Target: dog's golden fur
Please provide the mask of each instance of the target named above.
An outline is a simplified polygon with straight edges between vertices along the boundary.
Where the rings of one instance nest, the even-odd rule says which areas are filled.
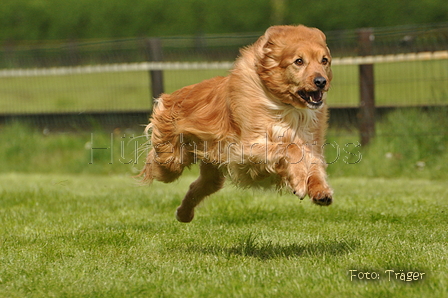
[[[318,29],[301,26],[272,26],[251,46],[243,49],[230,74],[225,77],[218,77],[193,85],[185,87],[171,94],[163,94],[156,102],[148,131],[152,131],[151,140],[152,147],[141,175],[150,183],[153,179],[165,182],[172,182],[182,174],[184,167],[200,162],[200,176],[191,186],[176,213],[178,221],[188,222],[193,219],[194,209],[204,198],[220,189],[227,177],[240,186],[275,184],[279,187],[288,187],[301,199],[307,195],[318,205],[331,205],[333,192],[326,181],[325,164],[323,156],[324,137],[327,125],[326,95],[332,78],[330,53],[326,45],[325,35]]]

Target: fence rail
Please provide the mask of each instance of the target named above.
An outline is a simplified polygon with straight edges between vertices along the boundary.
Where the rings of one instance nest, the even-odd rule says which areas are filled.
[[[22,69],[8,69],[0,70],[0,77],[21,77],[44,76],[65,75],[86,74],[99,73],[122,72],[147,71],[158,70],[227,70],[233,67],[233,62],[142,62],[138,63],[130,63],[114,64],[96,65],[78,66],[68,67],[46,68]]]
[[[4,69],[0,70],[0,78],[13,77],[53,76],[100,73],[121,72],[146,71],[159,70],[230,70],[233,66],[234,62],[218,61],[213,62],[151,62],[125,63],[94,65],[60,67],[44,68],[12,69]],[[448,51],[435,51],[437,52],[405,53],[371,56],[345,57],[340,58],[336,57],[332,60],[332,65],[337,66],[387,63],[420,61],[439,60],[448,59]]]

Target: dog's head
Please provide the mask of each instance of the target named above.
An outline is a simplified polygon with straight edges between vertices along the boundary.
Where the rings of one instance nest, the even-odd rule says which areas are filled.
[[[266,32],[257,42],[254,46],[257,54],[257,72],[260,78],[268,90],[283,103],[291,105],[297,108],[305,108],[316,109],[322,106],[324,99],[324,94],[328,91],[332,77],[330,52],[326,44],[326,37],[319,29],[302,26],[274,26],[269,28]]]

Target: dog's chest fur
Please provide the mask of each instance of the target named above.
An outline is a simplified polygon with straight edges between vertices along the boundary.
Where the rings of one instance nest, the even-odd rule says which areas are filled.
[[[227,177],[240,187],[251,187],[256,186],[267,187],[271,185],[276,185],[281,188],[286,185],[286,181],[283,181],[276,173],[276,168],[285,161],[287,148],[296,146],[301,148],[305,148],[314,142],[313,128],[318,124],[318,112],[311,110],[299,110],[292,108],[286,107],[282,109],[271,110],[261,118],[254,118],[252,127],[246,127],[248,131],[240,138],[227,139],[226,144],[221,147],[221,162],[220,166],[224,171]],[[301,162],[308,163],[309,159],[304,158]],[[297,157],[289,156],[293,159]]]

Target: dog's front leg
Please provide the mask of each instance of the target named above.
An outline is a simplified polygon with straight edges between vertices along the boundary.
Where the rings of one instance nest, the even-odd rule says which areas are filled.
[[[315,204],[323,206],[327,206],[332,203],[333,191],[326,181],[326,164],[323,156],[317,155],[319,156],[311,156],[311,163],[309,167],[309,176],[307,180],[308,191],[308,195]]]
[[[320,153],[317,154],[311,150],[306,146],[290,146],[286,151],[285,158],[278,164],[277,169],[278,174],[287,182],[293,191],[293,193],[301,199],[308,195],[314,203],[325,206],[326,205],[330,205],[332,202],[333,191],[326,181],[326,173],[325,169],[326,165],[324,160]]]
[[[308,177],[308,168],[306,158],[307,153],[305,152],[304,148],[293,143],[283,148],[283,156],[277,164],[277,172],[284,182],[289,185],[295,195],[299,197],[302,200],[308,193],[308,187],[307,183]]]

